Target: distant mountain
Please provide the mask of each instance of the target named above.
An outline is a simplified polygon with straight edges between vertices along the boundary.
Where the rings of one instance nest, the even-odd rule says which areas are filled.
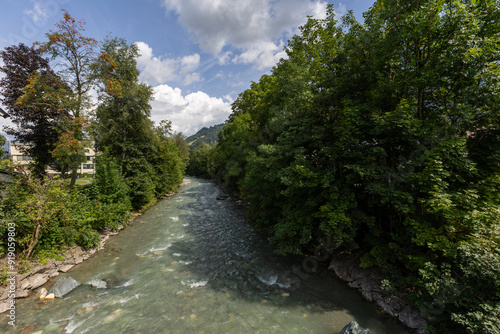
[[[210,145],[216,144],[218,140],[218,135],[219,131],[223,128],[224,124],[220,124],[209,127],[209,128],[205,127],[200,130],[195,134],[186,138],[186,141],[191,149],[196,147],[202,143],[206,143]]]

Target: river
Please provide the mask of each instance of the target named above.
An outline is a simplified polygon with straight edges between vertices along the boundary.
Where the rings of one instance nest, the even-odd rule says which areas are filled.
[[[409,334],[396,321],[379,313],[375,306],[363,300],[357,291],[349,288],[327,271],[311,274],[294,270],[301,267],[302,258],[275,255],[264,237],[246,225],[241,208],[233,201],[216,200],[222,192],[213,182],[194,178],[187,178],[178,193],[166,200],[161,201],[132,223],[117,236],[111,238],[102,251],[62,276],[70,276],[83,284],[61,299],[39,301],[35,296],[17,301],[17,327],[12,331],[4,314],[0,318],[0,333],[40,333],[181,333],[338,333],[349,321],[356,320],[363,328],[369,328],[372,334]],[[107,283],[105,288],[98,288],[85,284],[97,278]]]

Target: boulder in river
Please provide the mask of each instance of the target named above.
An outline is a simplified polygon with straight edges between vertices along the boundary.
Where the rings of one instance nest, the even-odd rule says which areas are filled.
[[[62,277],[56,282],[49,292],[49,294],[54,292],[55,297],[60,298],[62,297],[80,285],[80,283],[72,278],[70,277]]]
[[[87,284],[97,288],[100,289],[105,289],[107,287],[107,283],[101,279],[95,278],[93,279],[87,283]]]
[[[229,195],[224,194],[217,196],[217,198],[216,199],[220,201],[224,201],[229,200],[232,198]]]
[[[339,334],[369,334],[371,333],[369,329],[362,329],[356,321],[353,321],[351,322],[343,328]]]

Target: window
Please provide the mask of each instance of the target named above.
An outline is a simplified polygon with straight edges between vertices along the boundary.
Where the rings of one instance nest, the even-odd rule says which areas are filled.
[[[94,165],[92,164],[84,164],[83,167],[83,169],[94,169]]]

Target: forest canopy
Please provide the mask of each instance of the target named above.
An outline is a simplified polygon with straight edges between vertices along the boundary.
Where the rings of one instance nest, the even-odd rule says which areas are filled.
[[[199,157],[205,172],[233,187],[248,203],[248,219],[254,226],[266,229],[278,252],[299,254],[327,237],[340,251],[360,253],[362,267],[378,266],[387,273],[386,288],[399,290],[428,319],[428,329],[437,333],[448,332],[491,333],[500,331],[500,284],[499,280],[500,202],[500,14],[497,1],[377,1],[364,15],[365,22],[361,25],[350,12],[338,21],[331,5],[326,19],[310,19],[291,40],[286,50],[288,56],[235,100],[229,120],[219,134],[219,143],[212,149],[204,149],[205,158]]]

